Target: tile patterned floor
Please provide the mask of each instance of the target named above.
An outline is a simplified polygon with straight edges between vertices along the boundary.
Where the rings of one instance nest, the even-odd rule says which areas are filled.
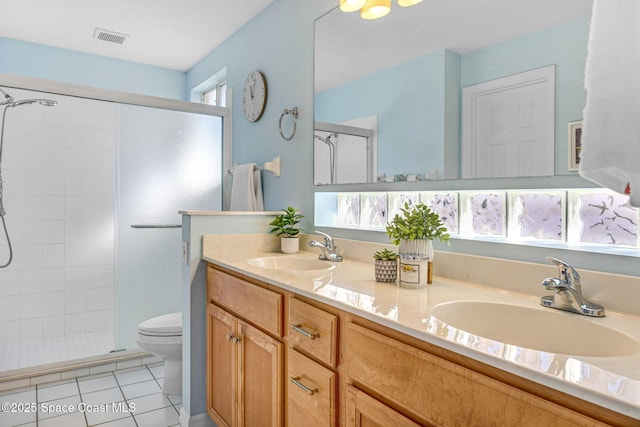
[[[161,362],[111,372],[81,377],[1,392],[0,427],[86,427],[90,426],[111,427],[168,427],[179,426],[179,411],[182,400],[180,395],[163,395],[161,388],[165,365]],[[6,407],[17,411],[5,411]]]

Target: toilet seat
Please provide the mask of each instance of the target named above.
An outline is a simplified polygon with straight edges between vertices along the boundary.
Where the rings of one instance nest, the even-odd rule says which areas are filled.
[[[138,334],[146,336],[169,337],[182,336],[182,312],[176,312],[155,317],[144,321],[138,325]]]

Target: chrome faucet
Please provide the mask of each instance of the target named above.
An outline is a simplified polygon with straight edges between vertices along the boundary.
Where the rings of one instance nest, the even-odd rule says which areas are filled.
[[[309,247],[316,247],[320,248],[322,252],[319,256],[319,260],[324,260],[336,262],[339,262],[343,260],[342,256],[338,255],[336,252],[337,248],[332,237],[325,233],[316,230],[315,232],[323,236],[324,238],[324,243],[319,242],[315,240],[312,240],[308,242]]]
[[[541,299],[541,305],[548,307],[572,312],[584,315],[596,317],[605,317],[604,306],[590,302],[583,297],[581,287],[579,274],[575,269],[565,262],[552,257],[546,257],[547,260],[554,263],[558,267],[559,273],[559,278],[547,278],[543,280],[542,284],[548,290],[554,291],[554,295],[543,296]]]

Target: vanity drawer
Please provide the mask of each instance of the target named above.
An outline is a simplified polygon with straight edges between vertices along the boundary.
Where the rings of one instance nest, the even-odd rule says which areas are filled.
[[[279,294],[226,273],[209,266],[207,270],[207,298],[211,301],[226,308],[252,323],[277,336],[283,337],[283,295]]]
[[[289,301],[289,341],[295,347],[303,350],[320,361],[335,368],[337,364],[337,339],[338,317],[316,307],[306,303],[292,296]]]
[[[288,405],[287,410],[288,426],[327,427],[336,427],[337,411],[336,391],[337,387],[337,378],[335,373],[294,350],[290,350],[288,356]]]
[[[409,412],[424,420],[427,424],[447,425],[519,427],[548,425],[559,426],[605,426],[595,420],[493,379],[353,323],[347,323],[346,363],[347,382],[374,392],[383,398],[389,405]]]

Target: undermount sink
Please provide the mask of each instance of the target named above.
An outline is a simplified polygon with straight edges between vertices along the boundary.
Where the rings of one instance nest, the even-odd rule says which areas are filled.
[[[431,311],[430,331],[438,335],[451,338],[452,332],[448,326],[481,337],[505,344],[541,351],[559,354],[592,357],[613,357],[629,355],[640,351],[640,344],[627,334],[582,317],[576,314],[541,308],[540,309],[501,303],[474,301],[456,301],[437,305]]]
[[[289,257],[283,256],[281,257],[273,256],[271,257],[261,257],[249,259],[248,263],[253,266],[273,270],[296,272],[328,272],[335,269],[335,265],[329,262],[316,259],[312,259],[296,257]]]

